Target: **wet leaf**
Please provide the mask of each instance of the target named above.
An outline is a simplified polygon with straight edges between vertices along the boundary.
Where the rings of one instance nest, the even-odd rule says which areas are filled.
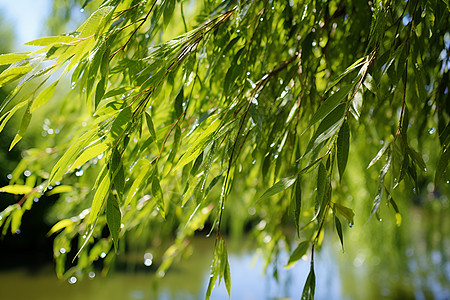
[[[0,65],[12,64],[13,63],[18,62],[27,58],[30,56],[30,52],[25,52],[23,53],[19,53],[1,54],[0,57]]]
[[[301,300],[312,300],[314,299],[315,289],[315,275],[313,266],[312,265],[306,281],[302,294]]]
[[[214,135],[216,131],[220,126],[221,122],[218,118],[212,122],[204,132],[202,132],[200,136],[194,140],[192,145],[186,150],[184,155],[180,159],[176,165],[174,169],[175,170],[185,165],[193,160],[205,149],[207,145],[213,141]]]
[[[21,66],[17,67],[9,68],[3,71],[0,75],[0,87],[1,87],[6,84],[17,79],[18,79],[32,70],[32,67],[28,65],[24,66]]]
[[[435,186],[438,186],[442,180],[444,175],[447,168],[450,157],[450,147],[446,147],[448,148],[445,148],[440,157],[438,163],[435,174]]]
[[[72,171],[79,167],[88,161],[96,157],[107,150],[110,147],[105,143],[100,143],[84,150],[81,155],[77,158],[68,171]]]
[[[349,223],[349,224],[353,225],[354,223],[354,214],[353,210],[338,203],[334,203],[334,206],[337,212],[341,214]]]

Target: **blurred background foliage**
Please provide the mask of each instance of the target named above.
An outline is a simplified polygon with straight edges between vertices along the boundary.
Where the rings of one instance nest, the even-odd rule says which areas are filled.
[[[41,77],[27,80],[20,91],[15,92],[16,81],[1,87],[2,100],[11,92],[14,97],[4,113],[36,90],[40,92],[52,82],[60,81],[49,103],[36,110],[22,140],[9,152],[9,145],[21,123],[21,118],[12,118],[1,134],[1,186],[28,186],[13,196],[2,192],[2,230],[8,245],[13,233],[21,233],[20,219],[44,201],[45,210],[34,223],[56,225],[50,230],[57,273],[60,278],[82,277],[98,268],[105,274],[122,257],[115,254],[111,226],[107,212],[91,219],[91,205],[103,178],[111,176],[112,185],[104,199],[117,198],[120,213],[118,253],[152,253],[156,273],[162,277],[173,261],[183,257],[194,235],[217,235],[212,278],[226,276],[226,261],[218,250],[223,240],[245,240],[262,251],[266,265],[278,266],[277,258],[283,250],[293,254],[288,261],[294,263],[321,246],[323,237],[335,244],[343,231],[345,255],[338,260],[346,268],[356,269],[354,281],[360,266],[395,298],[418,297],[416,285],[426,298],[434,295],[425,283],[431,275],[448,291],[449,269],[448,182],[447,164],[441,167],[440,184],[435,187],[435,174],[448,148],[449,126],[448,75],[450,40],[448,6],[442,1],[409,1],[316,1],[312,3],[281,1],[156,1],[105,1],[115,9],[106,25],[100,22],[94,42],[84,49],[84,56],[69,56],[59,71],[51,65],[73,47],[52,41],[40,68],[50,68],[50,75],[41,88]],[[91,35],[73,31],[81,24],[80,9],[87,16],[95,12],[104,1],[54,1],[46,31],[55,36],[63,33],[89,41]],[[132,110],[128,124],[118,127],[127,139],[115,136],[116,141],[75,168],[69,166],[93,145],[101,147],[106,136],[111,135],[129,106]],[[90,129],[97,131],[70,159],[64,171],[55,178],[54,164]],[[348,161],[342,177],[342,151],[338,135],[348,125]],[[346,282],[343,289],[355,300],[362,296]],[[110,169],[121,169],[124,187],[120,187]],[[392,280],[392,270],[399,269],[410,275]],[[345,114],[330,124],[334,112],[345,107]],[[369,295],[384,296],[383,289],[375,285]],[[63,69],[73,61],[74,68],[62,77]],[[25,107],[18,110],[17,116],[26,114]],[[319,135],[329,133],[318,143]]]

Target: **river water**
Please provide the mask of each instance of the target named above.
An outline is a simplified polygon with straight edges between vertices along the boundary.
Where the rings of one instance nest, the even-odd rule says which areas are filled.
[[[333,230],[329,228],[320,252],[316,255],[316,299],[450,299],[450,230],[449,209],[440,206],[436,209],[413,208],[404,218],[402,225],[398,227],[389,219],[382,222],[373,221],[345,230],[345,252],[343,252]],[[198,236],[193,241],[193,250],[191,256],[174,265],[160,281],[155,280],[155,267],[145,267],[144,255],[132,271],[117,270],[104,277],[99,274],[91,273],[82,280],[73,277],[66,281],[61,281],[56,278],[53,264],[31,269],[22,267],[5,270],[0,266],[0,299],[5,300],[51,300],[55,299],[76,300],[95,300],[156,299],[163,300],[204,299],[209,276],[209,267],[211,263],[213,238]],[[238,243],[231,243],[229,247],[229,259],[231,270],[231,299],[300,299],[303,286],[309,270],[309,259],[300,260],[291,270],[283,268],[288,260],[288,255],[285,251],[277,258],[278,280],[273,277],[274,266],[270,265],[264,274],[262,256],[258,249],[250,247],[240,248]],[[211,299],[216,300],[229,299],[223,283],[214,289]]]

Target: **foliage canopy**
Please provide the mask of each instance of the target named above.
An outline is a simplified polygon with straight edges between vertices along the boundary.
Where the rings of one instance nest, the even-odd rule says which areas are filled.
[[[208,298],[216,281],[223,278],[229,292],[230,274],[224,232],[235,233],[250,224],[269,264],[285,243],[290,251],[292,237],[282,229],[285,224],[295,224],[298,242],[289,259],[288,267],[310,252],[311,268],[301,299],[313,299],[315,286],[314,254],[321,241],[327,223],[333,225],[344,248],[342,221],[353,226],[355,215],[347,195],[355,194],[354,178],[368,175],[372,202],[367,204],[368,217],[379,216],[382,202],[392,207],[400,224],[400,212],[393,196],[398,191],[420,190],[422,181],[434,176],[434,187],[445,185],[450,151],[450,102],[448,98],[450,35],[448,0],[368,1],[253,1],[107,0],[103,1],[80,1],[81,7],[93,13],[77,30],[60,35],[40,38],[26,44],[40,47],[36,51],[0,55],[0,65],[10,65],[0,75],[0,86],[11,86],[12,90],[1,106],[0,131],[15,114],[23,115],[10,149],[26,135],[33,115],[45,112],[44,137],[24,153],[22,160],[10,176],[10,184],[1,188],[2,192],[19,195],[16,203],[7,207],[0,215],[3,234],[18,230],[23,213],[32,207],[34,199],[59,194],[54,210],[52,234],[56,234],[54,250],[58,276],[63,277],[92,268],[92,262],[103,259],[106,270],[116,254],[142,242],[153,249],[161,248],[159,241],[175,232],[173,244],[164,252],[158,274],[163,274],[196,231],[205,228],[216,236]]]

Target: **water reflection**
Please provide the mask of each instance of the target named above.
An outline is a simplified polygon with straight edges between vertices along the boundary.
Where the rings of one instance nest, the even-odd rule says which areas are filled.
[[[450,223],[448,207],[412,208],[408,214],[404,215],[402,226],[396,227],[394,218],[385,217],[383,222],[370,222],[345,231],[345,253],[342,253],[339,242],[330,227],[329,233],[316,260],[316,274],[317,278],[316,299],[450,299]],[[129,267],[122,271],[114,271],[106,278],[97,273],[93,273],[81,280],[75,277],[63,282],[57,280],[52,265],[32,271],[24,269],[16,269],[0,272],[0,283],[1,299],[44,299],[89,300],[142,299],[179,300],[204,299],[208,280],[212,251],[212,238],[197,237],[193,242],[193,252],[191,257],[183,260],[182,264],[175,264],[161,281],[154,282],[156,268],[153,264],[155,259],[151,253],[136,255],[139,259],[139,266]],[[230,243],[229,248],[232,286],[231,299],[299,299],[309,268],[309,260],[301,260],[288,271],[284,267],[288,260],[288,253],[282,252],[278,258],[276,266],[270,265],[265,276],[262,271],[263,261],[257,250]],[[223,283],[213,291],[212,299],[216,300],[229,299]],[[277,268],[278,280],[271,276]]]

